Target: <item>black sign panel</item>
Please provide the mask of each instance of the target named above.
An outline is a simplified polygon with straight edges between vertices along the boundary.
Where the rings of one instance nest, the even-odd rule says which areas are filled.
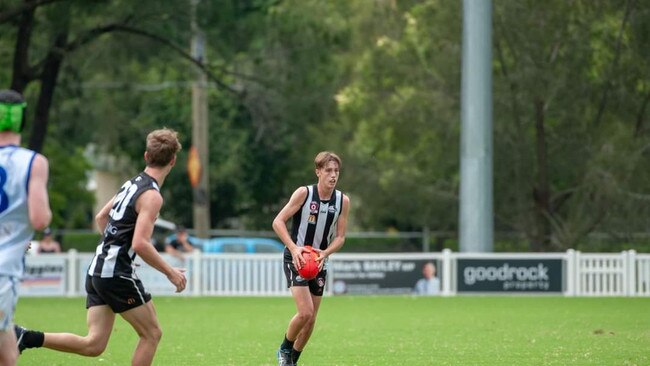
[[[562,292],[563,276],[563,264],[561,259],[542,259],[538,260],[522,259],[457,259],[457,274],[458,292]]]
[[[437,260],[431,259],[363,259],[355,260],[338,258],[329,263],[330,269],[329,274],[333,279],[332,291],[335,295],[350,294],[360,295],[369,294],[410,294],[414,292],[415,285],[423,276],[423,266],[427,263],[432,263],[439,269]],[[439,270],[437,276],[436,284],[440,282]]]

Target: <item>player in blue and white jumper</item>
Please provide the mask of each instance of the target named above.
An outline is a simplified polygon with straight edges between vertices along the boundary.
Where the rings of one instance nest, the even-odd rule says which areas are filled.
[[[18,356],[17,339],[14,331],[13,318],[18,298],[19,281],[24,271],[24,257],[35,230],[42,230],[48,226],[52,216],[48,198],[47,185],[49,173],[48,161],[42,154],[20,147],[21,137],[20,132],[24,129],[26,104],[21,94],[12,90],[1,90],[0,95],[0,365],[15,365]]]

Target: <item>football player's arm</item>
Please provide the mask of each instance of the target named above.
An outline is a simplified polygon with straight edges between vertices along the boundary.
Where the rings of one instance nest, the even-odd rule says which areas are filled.
[[[103,208],[99,211],[95,217],[95,219],[99,232],[103,234],[108,223],[110,210],[111,210],[113,205],[114,199],[114,197],[107,202]]]
[[[304,262],[301,254],[303,250],[302,248],[297,246],[293,241],[288,231],[286,223],[301,207],[305,200],[308,193],[307,187],[300,187],[294,191],[289,201],[281,210],[274,219],[272,225],[273,229],[278,237],[289,250],[292,254],[296,268],[300,268]]]
[[[320,255],[318,259],[321,263],[322,267],[323,260],[333,253],[337,252],[344,245],[350,204],[350,201],[347,195],[343,195],[342,211],[338,219],[337,224],[337,229],[334,237],[332,241],[325,250],[319,252]]]
[[[37,230],[43,230],[50,224],[52,216],[47,189],[49,173],[49,166],[48,161],[42,154],[36,154],[33,161],[30,173],[27,202],[30,222],[32,227]]]
[[[154,223],[162,206],[163,200],[159,192],[155,190],[148,190],[141,194],[136,201],[136,209],[138,216],[135,227],[132,245],[133,250],[148,264],[167,276],[171,283],[175,285],[177,292],[182,292],[186,285],[186,280],[183,269],[172,268],[159,254],[150,240],[152,236],[154,227]]]

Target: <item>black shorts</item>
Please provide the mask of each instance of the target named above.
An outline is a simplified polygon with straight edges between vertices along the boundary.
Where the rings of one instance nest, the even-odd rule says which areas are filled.
[[[151,300],[151,295],[145,291],[143,286],[140,280],[126,277],[101,278],[87,275],[85,287],[87,292],[86,307],[87,309],[93,306],[103,305],[107,305],[116,313],[120,313],[134,308],[144,304]]]
[[[289,288],[293,286],[309,286],[310,293],[315,296],[323,296],[324,289],[326,284],[327,270],[321,270],[316,277],[310,280],[306,280],[299,275],[294,265],[290,253],[288,259],[285,252],[283,267],[286,279],[287,279],[287,287]]]

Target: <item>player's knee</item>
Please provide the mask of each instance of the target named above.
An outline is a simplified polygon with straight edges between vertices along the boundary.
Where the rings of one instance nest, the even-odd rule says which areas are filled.
[[[315,326],[316,317],[314,313],[311,313],[310,315],[305,318],[303,327],[306,328],[313,328],[314,324]]]
[[[91,343],[87,345],[83,351],[83,355],[85,356],[92,357],[96,357],[101,355],[104,351],[106,347],[106,345],[105,344],[97,343]]]
[[[313,327],[315,324],[316,320],[316,316],[314,315],[312,315],[307,321],[305,325],[311,327]]]
[[[311,310],[306,310],[300,311],[298,315],[302,323],[306,323],[310,321],[314,318],[314,314],[313,310],[309,309]]]
[[[162,330],[160,327],[156,327],[153,331],[153,338],[157,344],[161,339],[163,334]]]
[[[162,329],[158,326],[149,329],[141,335],[141,338],[143,338],[150,342],[157,344],[159,343],[162,337]]]
[[[78,352],[82,355],[90,357],[96,357],[102,354],[105,350],[107,346],[108,342],[108,338],[101,337],[96,334],[92,334],[83,338],[83,346],[81,352]]]

